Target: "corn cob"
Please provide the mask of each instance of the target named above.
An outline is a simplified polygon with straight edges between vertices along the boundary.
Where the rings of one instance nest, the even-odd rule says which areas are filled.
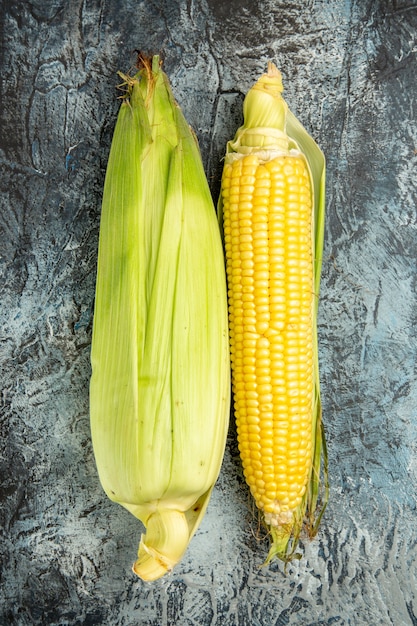
[[[226,280],[220,230],[196,140],[173,97],[167,78],[156,55],[151,61],[143,58],[136,76],[122,75],[125,89],[113,137],[104,186],[100,232],[91,361],[90,408],[93,447],[101,484],[110,499],[121,504],[144,524],[146,532],[141,539],[134,572],[144,580],[155,580],[171,570],[183,555],[205,512],[223,458],[230,407],[230,364],[228,340]]]
[[[321,151],[289,110],[281,94],[283,89],[281,74],[270,62],[267,71],[247,94],[244,103],[244,123],[227,146],[218,211],[222,221],[227,270],[232,381],[238,442],[245,478],[272,538],[267,563],[275,556],[285,561],[292,558],[305,518],[311,535],[315,535],[327,498],[327,459],[322,425],[318,370],[316,323],[323,239],[325,162]],[[323,451],[325,490],[321,512],[316,514],[319,492],[320,466]]]

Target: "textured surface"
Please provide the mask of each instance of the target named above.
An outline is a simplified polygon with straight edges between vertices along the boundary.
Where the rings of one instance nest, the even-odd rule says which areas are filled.
[[[0,428],[0,625],[19,625],[205,626],[364,625],[417,625],[417,349],[416,263],[417,225],[416,1],[408,0],[187,0],[83,0],[26,0],[3,3],[1,65],[0,357],[1,379]],[[106,499],[99,485],[91,449],[88,413],[89,357],[101,194],[106,162],[117,110],[116,70],[128,70],[134,48],[162,53],[175,94],[199,139],[213,192],[217,196],[224,144],[240,124],[243,95],[272,58],[283,71],[287,101],[324,150],[328,165],[328,204],[319,327],[322,388],[331,477],[331,499],[317,539],[303,546],[304,558],[290,565],[285,576],[280,564],[259,568],[267,552],[242,477],[232,425],[222,472],[206,516],[181,565],[169,578],[147,586],[130,573],[142,527],[130,514]]]

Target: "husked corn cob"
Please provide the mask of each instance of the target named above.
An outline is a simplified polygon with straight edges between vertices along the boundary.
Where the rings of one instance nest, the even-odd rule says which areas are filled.
[[[314,522],[314,511],[317,505],[321,449],[324,443],[320,413],[316,322],[324,217],[324,159],[319,149],[291,114],[289,128],[287,106],[281,95],[282,89],[281,75],[273,64],[269,64],[268,71],[249,92],[244,102],[244,123],[227,147],[219,205],[222,216],[227,269],[230,341],[234,403],[239,448],[245,477],[257,507],[261,510],[272,539],[268,560],[275,556],[285,560],[291,559],[306,513],[309,517],[310,531],[314,535],[318,522]]]
[[[230,364],[228,340],[226,279],[220,231],[196,140],[173,96],[166,76],[161,69],[158,56],[151,61],[142,58],[142,67],[135,76],[123,76],[126,92],[122,102],[112,142],[106,175],[102,207],[91,361],[90,410],[93,447],[100,480],[108,497],[119,503],[143,522],[147,532],[141,539],[134,572],[145,580],[154,580],[169,572],[182,557],[204,514],[222,462],[227,432],[230,406]]]
[[[245,474],[257,504],[265,513],[265,519],[275,525],[287,522],[304,495],[311,463],[313,391],[313,282],[311,236],[311,197],[309,175],[304,160],[298,157],[280,156],[262,164],[256,155],[248,155],[225,166],[223,186],[224,226],[230,290],[230,336],[236,413],[238,417],[238,436]],[[238,198],[233,197],[234,186],[239,189]]]

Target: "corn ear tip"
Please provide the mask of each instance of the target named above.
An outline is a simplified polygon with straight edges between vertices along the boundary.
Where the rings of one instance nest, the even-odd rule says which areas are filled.
[[[280,71],[277,67],[272,61],[268,61],[267,66],[267,75],[270,77],[278,78],[282,79],[282,75]]]
[[[154,68],[154,63],[159,66],[159,55],[147,54],[141,50],[137,49],[133,51],[137,54],[135,66],[138,71],[145,69],[148,75]]]
[[[277,526],[267,525],[268,531],[271,541],[269,551],[266,559],[264,565],[268,565],[276,558],[285,563],[285,566],[294,559],[298,560],[302,558],[302,554],[296,552],[297,547],[302,526],[302,518],[303,520],[302,510],[298,510],[293,516],[293,520],[288,523]]]

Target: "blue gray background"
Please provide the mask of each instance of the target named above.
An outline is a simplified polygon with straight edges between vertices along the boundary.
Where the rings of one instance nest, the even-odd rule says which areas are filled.
[[[2,2],[0,202],[0,534],[0,625],[219,626],[417,625],[417,514],[416,252],[417,248],[417,90],[416,86],[417,2],[409,0],[25,0]],[[240,125],[243,96],[272,59],[283,72],[286,100],[327,155],[327,212],[319,329],[323,408],[329,451],[331,498],[317,539],[303,543],[303,559],[290,564],[285,574],[279,563],[261,568],[268,547],[244,483],[232,423],[223,466],[206,516],[185,557],[172,575],[153,584],[144,584],[130,572],[143,527],[127,511],[107,500],[99,484],[91,447],[88,410],[89,361],[101,196],[110,142],[119,105],[116,71],[130,69],[134,48],[161,54],[176,97],[198,137],[213,194],[217,198],[225,143]]]

